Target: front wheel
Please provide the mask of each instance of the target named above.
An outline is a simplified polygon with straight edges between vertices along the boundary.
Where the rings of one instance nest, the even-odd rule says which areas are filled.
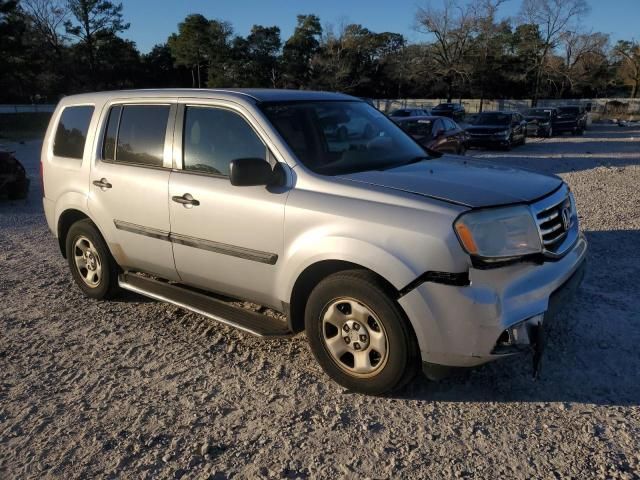
[[[380,394],[402,387],[414,376],[419,365],[417,342],[399,306],[390,296],[382,281],[372,273],[362,270],[351,270],[334,274],[321,281],[311,293],[305,310],[305,325],[312,352],[324,371],[339,384],[351,391],[369,394]]]

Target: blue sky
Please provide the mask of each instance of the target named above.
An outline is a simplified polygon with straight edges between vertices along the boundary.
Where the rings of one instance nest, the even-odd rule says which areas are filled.
[[[218,18],[232,23],[237,34],[246,35],[253,24],[276,25],[280,27],[283,41],[289,36],[295,27],[296,15],[300,13],[316,13],[323,23],[359,23],[374,31],[390,31],[404,34],[411,41],[419,41],[424,37],[413,30],[413,18],[418,5],[425,4],[420,0],[324,0],[320,2],[285,0],[121,0],[124,5],[124,16],[131,26],[124,36],[136,42],[141,52],[148,52],[154,44],[164,42],[169,35],[177,30],[177,25],[188,13],[200,13],[209,18]],[[592,9],[590,15],[583,20],[585,30],[600,31],[611,34],[613,40],[622,39],[640,39],[640,0],[588,0]],[[521,0],[508,0],[501,10],[501,16],[515,16],[519,9]],[[431,0],[437,4],[440,0]]]

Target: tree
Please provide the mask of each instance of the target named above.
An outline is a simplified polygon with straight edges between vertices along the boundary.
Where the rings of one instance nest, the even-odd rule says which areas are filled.
[[[319,18],[315,15],[297,15],[297,25],[292,35],[286,42],[283,48],[283,66],[285,73],[285,82],[288,87],[300,88],[309,84],[311,79],[311,61],[313,57],[318,51],[320,47],[320,40],[322,33],[322,29]]]
[[[246,40],[246,46],[248,55],[250,59],[251,76],[254,86],[270,87],[275,88],[278,82],[278,71],[279,59],[278,57],[282,44],[280,36],[280,30],[277,26],[267,27],[259,25],[254,25]]]
[[[32,22],[34,30],[39,33],[45,44],[54,52],[57,57],[61,56],[66,38],[62,32],[62,28],[67,20],[69,12],[62,0],[23,0],[22,6]]]
[[[618,73],[624,84],[630,86],[631,90],[630,94],[631,98],[637,98],[640,91],[640,43],[633,41],[619,41],[614,48],[614,54],[615,58],[618,62]]]
[[[430,2],[426,7],[420,7],[416,15],[417,30],[435,39],[433,43],[429,45],[430,54],[432,55],[435,68],[434,74],[441,78],[446,84],[448,101],[452,100],[456,81],[463,81],[468,79],[469,73],[468,65],[465,61],[469,45],[477,28],[477,20],[474,7],[469,4],[460,5],[456,0],[443,0],[441,9],[434,8]]]
[[[521,19],[524,23],[537,26],[539,35],[536,37],[537,43],[531,46],[535,52],[534,63],[530,69],[534,74],[534,83],[532,99],[532,106],[537,105],[543,75],[548,57],[558,45],[561,38],[568,30],[578,30],[572,27],[572,23],[578,20],[590,10],[586,0],[523,0],[520,13]]]
[[[67,5],[73,19],[65,21],[66,32],[79,40],[86,50],[90,69],[91,79],[95,84],[96,76],[96,57],[97,43],[100,36],[114,35],[128,29],[130,24],[124,22],[122,13],[123,9],[122,3],[116,4],[107,0],[67,0]]]
[[[203,15],[197,14],[187,15],[184,21],[179,24],[178,29],[179,33],[171,35],[168,41],[168,45],[172,54],[176,61],[176,65],[188,67],[191,71],[192,79],[192,87],[202,88],[202,79],[201,70],[208,60],[210,50],[209,39],[210,41],[209,22]]]

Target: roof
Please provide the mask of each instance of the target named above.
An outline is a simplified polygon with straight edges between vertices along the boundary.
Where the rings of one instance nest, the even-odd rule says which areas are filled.
[[[108,91],[82,94],[65,97],[65,99],[71,99],[75,102],[86,102],[100,100],[107,100],[115,98],[140,97],[166,97],[215,98],[223,97],[250,100],[257,102],[300,101],[325,101],[329,100],[340,101],[363,101],[358,98],[339,93],[304,90],[272,89],[259,89],[149,89]]]

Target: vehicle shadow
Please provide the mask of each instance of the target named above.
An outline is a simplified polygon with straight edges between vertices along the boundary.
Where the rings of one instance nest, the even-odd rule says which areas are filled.
[[[544,402],[589,403],[601,405],[640,406],[640,384],[637,380],[637,373],[640,369],[640,356],[637,351],[640,340],[640,287],[635,280],[640,266],[640,230],[596,231],[586,233],[590,246],[587,274],[583,284],[576,297],[556,319],[548,330],[547,344],[543,357],[541,378],[532,380],[532,354],[506,358],[480,367],[455,371],[451,377],[435,382],[420,377],[396,394],[396,398],[409,400],[459,402]]]
[[[523,146],[515,147],[512,151],[476,150],[468,150],[468,155],[497,164],[523,168],[540,172],[557,174],[590,169],[601,167],[614,168],[632,165],[640,165],[640,128],[633,127],[623,128],[612,126],[595,125],[582,136],[561,135],[550,138],[529,138],[527,144]]]

